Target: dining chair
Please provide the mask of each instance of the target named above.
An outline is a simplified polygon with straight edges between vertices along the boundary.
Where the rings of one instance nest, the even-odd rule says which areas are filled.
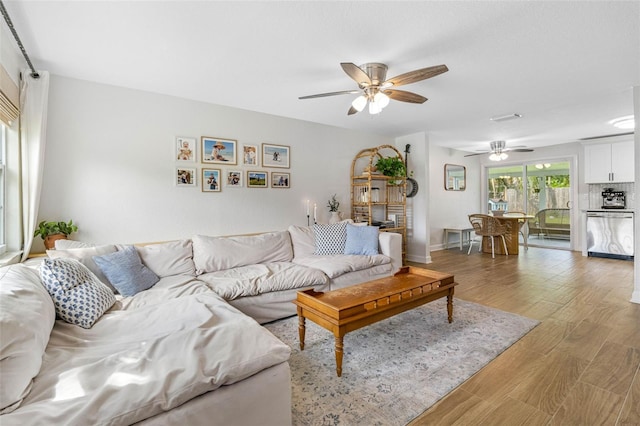
[[[526,219],[518,222],[519,228],[519,232],[523,238],[523,242],[525,250],[528,250],[528,236],[529,234],[528,221],[526,218],[526,213],[521,211],[509,211],[509,216],[520,216]]]
[[[501,237],[506,255],[508,255],[508,253],[505,236],[506,232],[506,226],[495,217],[484,214],[472,214],[468,216],[471,224],[474,229],[476,236],[480,236],[479,247],[480,252],[482,248],[482,237],[491,237],[492,258],[495,258],[494,241],[494,237]],[[470,241],[468,256],[474,243],[475,239]]]

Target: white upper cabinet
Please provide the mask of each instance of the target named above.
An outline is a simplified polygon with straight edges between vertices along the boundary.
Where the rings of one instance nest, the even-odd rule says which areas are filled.
[[[585,145],[585,183],[611,183],[634,182],[635,178],[634,173],[634,140],[630,141],[596,144]]]

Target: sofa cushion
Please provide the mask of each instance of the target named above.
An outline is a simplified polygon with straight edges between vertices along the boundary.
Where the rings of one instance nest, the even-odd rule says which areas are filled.
[[[134,246],[127,246],[117,252],[101,256],[94,256],[94,260],[111,283],[118,291],[123,296],[132,296],[141,291],[148,289],[158,282],[159,278],[154,272],[142,264],[142,262]]]
[[[0,268],[0,370],[2,378],[0,382],[0,414],[8,413],[19,407],[23,399],[30,391],[33,379],[40,371],[42,360],[55,320],[55,309],[52,299],[42,285],[37,271],[22,264]]]
[[[214,237],[198,235],[193,237],[193,257],[197,274],[201,274],[243,266],[271,262],[289,262],[293,257],[293,251],[288,231],[281,231],[249,236],[225,237]]]
[[[60,318],[69,323],[85,328],[90,328],[102,315],[108,309],[115,303],[115,297],[112,291],[105,285],[85,266],[75,259],[62,258],[60,259],[45,259],[40,268],[40,277],[44,286],[53,300],[56,313]]]
[[[160,277],[166,277],[176,275],[195,275],[195,265],[193,261],[193,252],[191,240],[183,240],[164,243],[154,244],[143,246],[136,246],[136,249],[141,259],[143,264]]]
[[[215,292],[226,300],[232,300],[240,297],[253,296],[265,293],[286,290],[316,286],[328,283],[328,278],[322,271],[288,262],[270,262],[265,264],[249,265],[200,275],[198,279],[204,282]]]
[[[312,227],[304,226],[290,225],[288,228],[293,248],[294,257],[306,257],[314,254],[315,250],[315,235]]]
[[[75,240],[65,239],[59,239],[54,241],[54,246],[56,250],[61,250],[81,248],[86,248],[95,247],[95,244],[83,242]]]
[[[346,232],[347,222],[337,222],[339,223],[324,225],[326,224],[315,224],[313,228],[315,237],[315,244],[316,248],[314,254],[319,255],[329,255],[344,254],[345,245],[346,243]]]
[[[344,254],[353,255],[375,255],[379,254],[378,247],[378,240],[379,228],[375,226],[358,226],[347,224],[346,233],[347,233]]]
[[[78,260],[90,270],[105,284],[115,292],[115,289],[94,261],[92,257],[116,252],[117,250],[116,246],[112,245],[101,245],[103,246],[88,247],[80,248],[82,247],[65,249],[47,250],[48,257],[53,259],[62,258],[70,258]],[[56,240],[60,242],[64,240]]]
[[[332,279],[346,273],[370,268],[378,265],[382,265],[391,263],[391,259],[387,256],[383,255],[366,256],[362,255],[328,255],[326,256],[310,256],[303,258],[296,258],[293,262],[300,265],[321,270],[330,278]]]

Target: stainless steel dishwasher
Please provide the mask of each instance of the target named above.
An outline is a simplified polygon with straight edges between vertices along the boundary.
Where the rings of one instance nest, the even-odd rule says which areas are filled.
[[[587,251],[589,256],[606,257],[624,259],[633,259],[634,255],[634,212],[616,212],[588,211],[586,224],[587,230]]]

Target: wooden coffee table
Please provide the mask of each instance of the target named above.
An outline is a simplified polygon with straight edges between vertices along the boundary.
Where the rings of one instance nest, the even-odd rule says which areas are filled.
[[[455,283],[453,275],[430,270],[412,267],[403,267],[399,272],[392,276],[329,292],[316,292],[312,290],[298,292],[296,301],[299,326],[300,349],[304,351],[305,329],[305,320],[309,319],[333,333],[335,337],[336,372],[339,378],[342,374],[343,340],[345,334],[421,305],[446,296],[448,319],[450,324],[453,320],[453,299]]]

